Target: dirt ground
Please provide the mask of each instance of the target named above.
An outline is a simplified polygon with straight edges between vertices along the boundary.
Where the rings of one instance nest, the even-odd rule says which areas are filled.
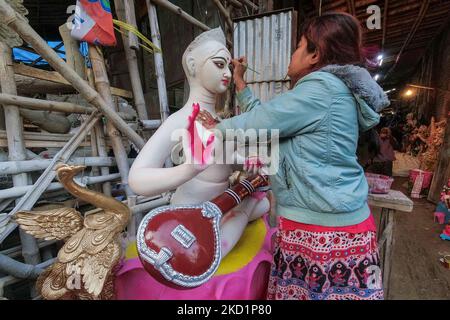
[[[450,241],[445,241],[438,238],[444,226],[433,221],[434,204],[424,199],[414,199],[414,210],[410,213],[397,211],[394,218],[394,243],[392,255],[392,264],[389,294],[386,299],[403,299],[450,299],[450,270],[443,267],[439,261],[442,256],[450,253]],[[392,188],[406,193],[406,178],[395,177],[395,181]],[[375,221],[379,221],[380,211],[377,207],[374,211]]]

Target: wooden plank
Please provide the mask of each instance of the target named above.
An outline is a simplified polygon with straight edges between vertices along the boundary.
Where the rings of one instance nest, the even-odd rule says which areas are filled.
[[[368,202],[369,206],[379,207],[408,212],[412,212],[414,203],[411,199],[410,199],[400,191],[396,190],[390,190],[388,194],[368,194]]]
[[[31,67],[21,64],[14,63],[13,66],[15,73],[20,75],[53,82],[61,84],[69,85],[71,84],[56,71],[49,71],[43,70],[36,68]],[[133,98],[132,92],[123,89],[112,87],[111,90],[113,95],[118,96],[129,99]]]

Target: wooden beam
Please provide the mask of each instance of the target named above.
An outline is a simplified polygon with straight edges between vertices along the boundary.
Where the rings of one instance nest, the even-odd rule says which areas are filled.
[[[68,81],[57,72],[53,71],[49,71],[43,70],[36,68],[27,66],[23,64],[14,63],[13,66],[15,73],[20,75],[42,80],[50,81],[56,83],[67,85],[71,85]],[[119,96],[124,98],[133,99],[133,94],[129,91],[123,89],[111,87],[112,95]]]

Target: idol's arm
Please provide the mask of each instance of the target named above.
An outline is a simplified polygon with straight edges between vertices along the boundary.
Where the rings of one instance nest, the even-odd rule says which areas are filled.
[[[172,138],[172,134],[177,130],[177,121],[169,117],[145,145],[134,162],[130,170],[129,177],[129,185],[132,190],[139,195],[154,196],[174,189],[191,179],[201,172],[197,166],[185,163],[174,167],[167,168],[163,168],[165,161],[170,155],[172,150],[178,141]]]

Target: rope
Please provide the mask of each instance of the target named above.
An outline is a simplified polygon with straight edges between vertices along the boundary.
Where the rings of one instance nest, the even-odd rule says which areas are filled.
[[[162,50],[155,45],[135,27],[129,24],[119,20],[113,19],[113,23],[121,28],[134,34],[135,35],[144,42],[147,46],[140,44],[139,45],[151,53],[155,51],[161,53],[162,53]],[[124,34],[123,31],[118,29],[119,28],[114,27],[116,30],[123,34]]]

